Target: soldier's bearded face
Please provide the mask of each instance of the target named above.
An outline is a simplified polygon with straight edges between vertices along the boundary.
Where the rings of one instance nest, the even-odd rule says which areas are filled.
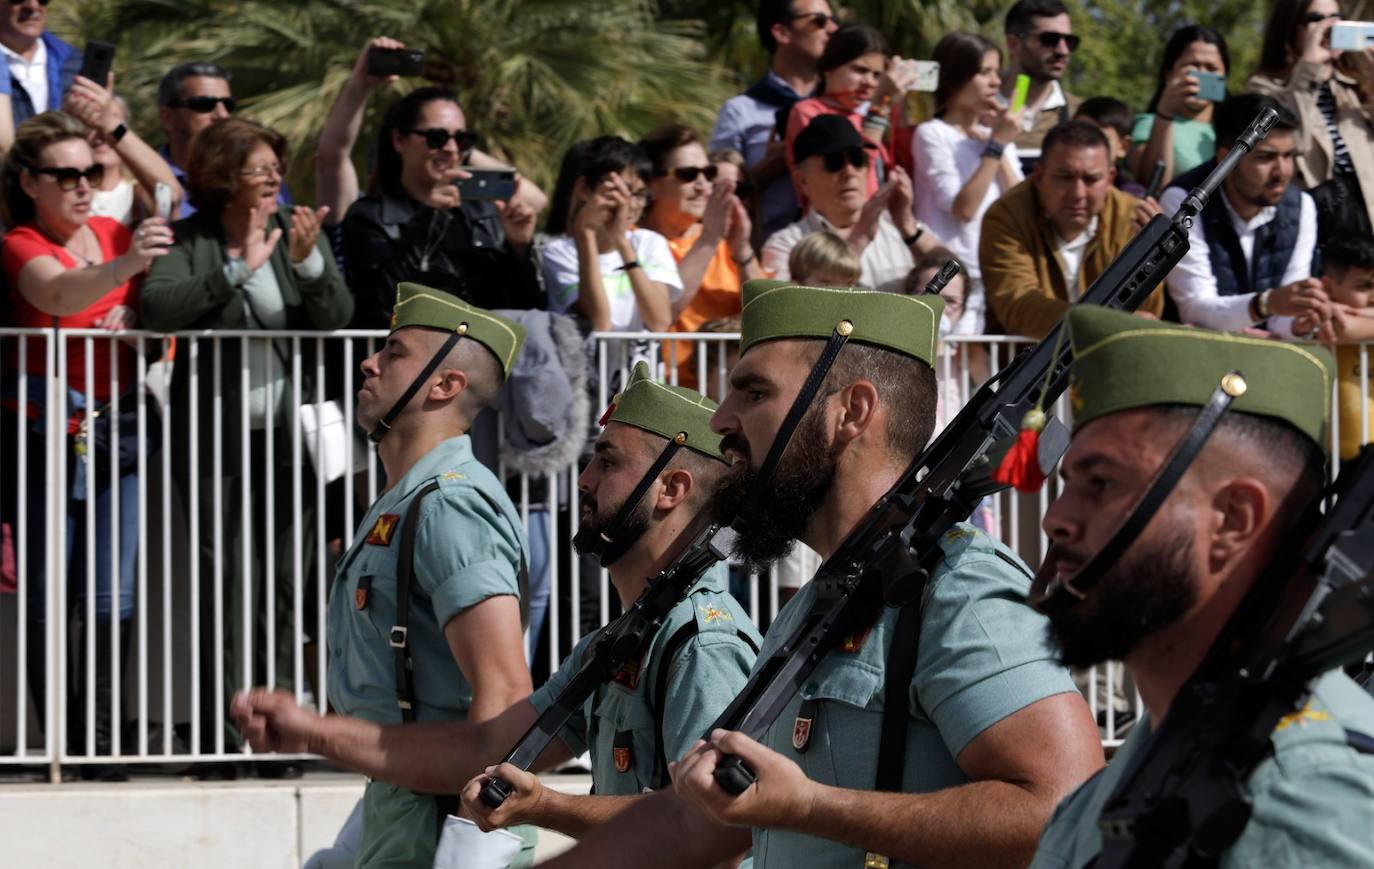
[[[1085,667],[1126,657],[1145,637],[1183,618],[1198,602],[1198,581],[1193,575],[1193,532],[1175,519],[1171,527],[1138,539],[1083,601],[1066,611],[1049,615],[1049,638],[1060,651],[1061,660],[1069,667]],[[1061,565],[1081,566],[1093,553],[1072,551],[1055,543],[1046,557],[1046,566],[1052,570]],[[1156,516],[1157,522],[1167,517]]]
[[[712,505],[717,521],[730,522],[739,534],[734,553],[753,571],[763,571],[774,561],[789,554],[795,542],[804,532],[808,521],[822,503],[834,481],[837,457],[825,433],[824,403],[817,402],[797,427],[766,489],[753,499],[748,496],[771,442],[755,451],[739,431],[728,434],[722,439],[722,450],[742,456],[723,477]]]
[[[622,504],[600,505],[593,496],[583,495],[581,503],[583,511],[577,530],[572,541],[575,549],[582,554],[592,553],[600,543],[600,535],[608,530]],[[649,498],[644,498],[633,510],[620,535],[621,540],[635,541],[648,530],[650,518]],[[626,547],[612,547],[601,560],[602,567],[608,567],[626,551]]]

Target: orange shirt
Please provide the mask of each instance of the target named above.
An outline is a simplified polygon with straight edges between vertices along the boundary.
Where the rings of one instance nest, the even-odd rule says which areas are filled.
[[[705,271],[701,284],[691,303],[680,314],[669,330],[676,332],[695,332],[703,325],[714,320],[739,314],[742,306],[741,297],[742,280],[739,269],[732,258],[727,243],[722,239]],[[663,357],[666,365],[671,366],[676,361],[680,385],[697,389],[697,367],[694,358],[696,342],[676,341],[663,343]],[[696,225],[686,235],[667,241],[676,260],[680,261],[691,248],[700,232],[700,226]],[[707,360],[708,366],[717,365],[717,354],[711,353]]]

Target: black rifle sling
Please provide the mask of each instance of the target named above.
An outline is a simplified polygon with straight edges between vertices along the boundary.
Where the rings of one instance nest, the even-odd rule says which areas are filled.
[[[386,433],[390,431],[391,425],[442,363],[449,353],[467,331],[467,324],[463,323],[447,339],[404,393],[368,435],[370,441],[375,444],[380,442]]]
[[[885,668],[884,702],[874,790],[897,792],[902,789],[905,761],[911,685],[916,666],[921,626],[923,593],[901,607],[895,623]]]
[[[681,627],[669,638],[659,659],[655,677],[652,709],[655,719],[655,764],[650,786],[655,790],[661,789],[669,783],[664,734],[664,719],[667,702],[667,689],[673,661],[683,646],[698,633],[698,625],[694,619]],[[739,630],[736,635],[757,655],[759,648],[744,631]]]
[[[415,721],[415,696],[413,664],[408,641],[410,587],[413,576],[414,548],[419,509],[425,496],[439,488],[439,481],[432,481],[424,487],[413,497],[403,520],[397,566],[395,623],[389,633],[389,642],[393,650],[397,702],[402,712],[402,719],[407,723]]]

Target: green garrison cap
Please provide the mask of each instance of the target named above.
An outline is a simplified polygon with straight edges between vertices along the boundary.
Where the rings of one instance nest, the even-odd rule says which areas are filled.
[[[740,355],[756,344],[782,338],[828,338],[837,328],[850,330],[848,340],[882,347],[912,356],[933,367],[937,351],[939,325],[945,302],[937,296],[909,296],[865,290],[802,286],[790,281],[752,280],[744,284]]]
[[[1134,408],[1165,404],[1203,406],[1229,371],[1241,372],[1244,383],[1231,382],[1227,392],[1240,393],[1232,406],[1235,411],[1278,418],[1290,423],[1324,449],[1328,449],[1327,426],[1335,367],[1331,355],[1321,348],[1161,323],[1093,305],[1076,305],[1069,308],[1067,320],[1074,355],[1070,391],[1075,426],[1081,426],[1097,417]]]
[[[397,289],[397,298],[391,323],[391,331],[410,326],[420,326],[455,332],[480,343],[489,349],[501,363],[504,375],[509,376],[512,365],[524,341],[526,333],[524,327],[511,320],[467,303],[448,293],[413,283],[400,283]]]
[[[690,389],[661,384],[652,379],[648,365],[642,361],[635,366],[627,386],[615,398],[602,419],[602,425],[612,422],[620,422],[672,440],[685,436],[681,443],[711,458],[726,462],[720,447],[721,437],[710,429],[710,420],[717,406],[715,402]]]

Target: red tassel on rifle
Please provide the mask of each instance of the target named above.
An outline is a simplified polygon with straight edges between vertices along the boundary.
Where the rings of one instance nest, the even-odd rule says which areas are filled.
[[[993,481],[1003,485],[1009,485],[1022,492],[1037,492],[1046,478],[1040,467],[1038,456],[1038,437],[1045,424],[1045,414],[1036,407],[1028,412],[1023,420],[1017,441],[1008,451],[992,476]]]

